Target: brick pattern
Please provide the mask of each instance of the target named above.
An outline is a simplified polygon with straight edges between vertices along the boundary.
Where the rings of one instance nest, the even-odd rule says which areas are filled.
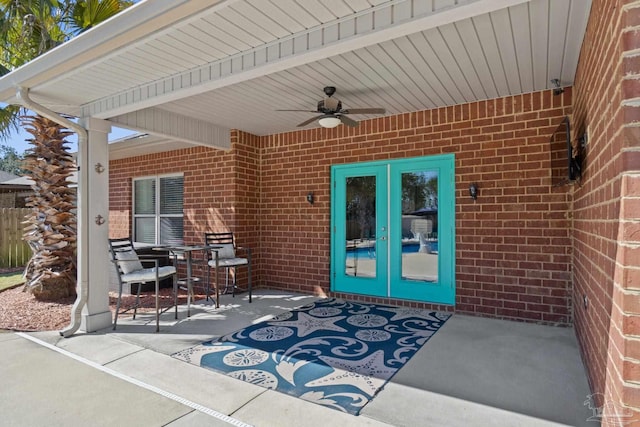
[[[630,384],[638,381],[638,365],[627,358],[636,359],[640,357],[636,336],[640,334],[640,322],[635,317],[638,304],[638,261],[640,257],[635,232],[640,215],[637,202],[639,193],[638,176],[631,172],[640,170],[639,139],[640,107],[629,100],[637,99],[639,92],[640,63],[636,52],[640,44],[640,1],[630,1],[598,0],[593,2],[575,83],[574,118],[575,136],[588,130],[588,142],[583,179],[574,194],[574,241],[575,321],[577,334],[593,391],[603,394],[603,400],[617,408],[640,407],[636,386]],[[603,425],[615,425],[615,419],[604,418]]]
[[[634,418],[640,425],[640,394],[638,387],[640,383],[640,359],[630,349],[631,343],[635,343],[640,335],[640,141],[638,137],[640,129],[640,85],[640,70],[637,63],[637,53],[640,48],[640,1],[631,2],[622,10],[621,23],[622,32],[620,42],[622,52],[620,66],[623,78],[621,84],[621,106],[618,114],[622,116],[620,158],[620,207],[618,233],[617,238],[618,242],[613,289],[612,321],[610,328],[609,360],[607,366],[607,375],[612,378],[607,388],[613,401],[633,410]]]
[[[571,247],[569,211],[571,198],[571,188],[551,186],[549,138],[564,116],[571,113],[572,93],[569,87],[562,96],[555,97],[547,91],[364,121],[358,128],[313,129],[263,137],[262,151],[261,219],[263,225],[261,255],[264,284],[268,287],[329,295],[330,195],[330,165],[451,153],[456,155],[456,172],[457,288],[456,311],[512,319],[558,324],[571,323],[570,296]],[[468,197],[468,187],[471,182],[479,183],[480,195],[476,203]],[[414,302],[380,299],[387,303],[426,307],[432,306]],[[305,200],[305,193],[314,191],[316,202],[312,207]],[[351,299],[372,300],[368,297],[341,295]]]
[[[235,222],[231,228],[235,233],[238,246],[250,248],[252,257],[252,284],[258,284],[262,282],[260,264],[260,250],[262,227],[260,212],[260,190],[261,186],[260,165],[260,141],[259,137],[240,131],[232,131],[232,152],[235,157],[235,200],[234,204],[235,214]],[[237,271],[237,278],[239,286],[244,287],[247,281],[248,270],[240,267]],[[247,256],[247,251],[240,251],[238,255]]]
[[[203,244],[203,232],[235,230],[236,218],[234,206],[236,202],[235,155],[232,151],[228,152],[204,147],[194,147],[186,149],[110,161],[110,201],[109,234],[111,238],[131,236],[132,230],[132,182],[134,178],[175,173],[184,173],[184,244]],[[202,276],[204,271],[195,271]]]
[[[201,243],[204,231],[234,230],[239,244],[253,248],[253,285],[325,295],[329,295],[330,209],[330,165],[336,164],[431,155],[452,152],[456,154],[457,311],[510,319],[568,325],[571,321],[570,277],[571,249],[568,214],[571,196],[569,188],[551,186],[549,138],[564,116],[571,113],[572,96],[570,87],[562,96],[555,97],[548,91],[364,121],[358,128],[315,129],[260,137],[237,131],[232,132],[232,149],[228,152],[199,147],[113,161],[110,165],[110,233],[112,237],[129,235],[131,228],[131,182],[134,177],[183,172],[185,177],[185,243]],[[388,299],[375,299],[385,303],[447,310],[451,307]],[[480,195],[476,203],[468,197],[469,182],[479,183]],[[311,206],[304,196],[313,190],[316,202]],[[345,298],[367,301],[372,298],[340,294]],[[246,281],[246,271],[239,270],[240,285]]]
[[[184,212],[185,244],[197,244],[202,243],[204,231],[226,230],[235,226],[235,214],[233,206],[235,194],[235,163],[234,154],[203,147],[185,149],[110,161],[110,237],[130,236],[132,228],[132,182],[134,178],[175,173],[184,173]]]

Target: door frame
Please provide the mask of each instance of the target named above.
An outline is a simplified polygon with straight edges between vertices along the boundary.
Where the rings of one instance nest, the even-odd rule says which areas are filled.
[[[356,164],[332,166],[332,189],[331,226],[332,233],[331,244],[331,289],[335,291],[335,285],[337,278],[337,265],[346,265],[342,262],[346,260],[346,252],[341,253],[342,257],[337,254],[335,236],[345,228],[346,234],[346,227],[345,223],[338,224],[336,220],[338,207],[333,201],[336,197],[345,200],[347,195],[342,192],[347,188],[336,188],[337,180],[342,177],[346,178],[350,176],[376,176],[376,213],[375,236],[376,244],[375,248],[376,254],[376,278],[350,277],[342,277],[344,287],[358,288],[362,281],[370,281],[367,295],[386,297],[388,293],[388,239],[382,242],[382,246],[377,244],[380,236],[379,223],[383,222],[388,225],[388,202],[387,198],[388,192],[388,169],[384,163],[376,162],[377,163]],[[348,290],[340,290],[337,292],[359,293],[350,289]],[[384,192],[385,197],[378,197],[380,189]],[[384,262],[378,262],[384,258]]]
[[[336,165],[331,165],[331,202],[330,277],[331,291],[336,292],[360,294],[379,297],[403,299],[442,304],[455,305],[455,154],[449,154]],[[345,175],[344,171],[354,170],[365,171],[369,167],[372,171],[385,167],[386,174],[384,186],[388,199],[384,207],[377,205],[378,210],[384,209],[383,218],[387,223],[387,249],[384,254],[379,254],[378,264],[386,263],[385,271],[387,275],[385,288],[378,284],[364,292],[354,291],[350,289],[337,289],[339,268],[344,268],[338,257],[338,245],[345,244],[338,237],[337,231],[341,231],[337,215],[339,208],[336,200],[346,197],[337,186],[337,180]],[[393,238],[401,228],[401,215],[396,212],[400,208],[396,193],[401,190],[401,174],[405,172],[425,170],[438,170],[438,281],[433,283],[402,280],[398,261],[402,254],[400,240]],[[350,287],[348,282],[358,280],[351,277],[344,277],[340,274],[340,285]],[[376,240],[380,229],[377,217],[376,230]]]

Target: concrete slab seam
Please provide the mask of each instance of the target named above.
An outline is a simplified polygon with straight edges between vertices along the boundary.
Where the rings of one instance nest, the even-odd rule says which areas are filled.
[[[255,427],[251,425],[210,408],[204,406],[167,391],[146,383],[89,360],[63,349],[57,347],[39,339],[18,331],[16,335],[28,340],[80,362],[113,376],[177,402],[235,426],[240,427]]]

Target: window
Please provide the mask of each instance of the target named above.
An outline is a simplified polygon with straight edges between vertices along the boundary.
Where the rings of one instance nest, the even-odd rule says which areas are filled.
[[[154,244],[174,244],[183,242],[183,199],[184,179],[182,175],[147,177],[133,180],[133,241]]]

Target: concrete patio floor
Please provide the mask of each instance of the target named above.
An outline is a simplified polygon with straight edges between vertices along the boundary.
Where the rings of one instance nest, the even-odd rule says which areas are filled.
[[[213,426],[236,425],[275,426],[546,426],[554,425],[591,426],[598,424],[587,420],[593,413],[584,403],[590,393],[573,330],[455,314],[364,408],[359,416],[350,415],[173,359],[170,354],[237,330],[317,299],[306,295],[263,290],[254,293],[253,303],[249,304],[246,295],[222,296],[220,309],[216,310],[210,303],[199,302],[192,305],[192,317],[185,319],[186,307],[181,307],[178,321],[169,313],[163,314],[160,333],[154,333],[152,316],[140,316],[135,320],[120,318],[117,331],[107,330],[63,339],[55,331],[24,334],[0,333],[0,347],[6,359],[0,370],[3,386],[0,391],[0,411],[3,425],[66,425]]]

